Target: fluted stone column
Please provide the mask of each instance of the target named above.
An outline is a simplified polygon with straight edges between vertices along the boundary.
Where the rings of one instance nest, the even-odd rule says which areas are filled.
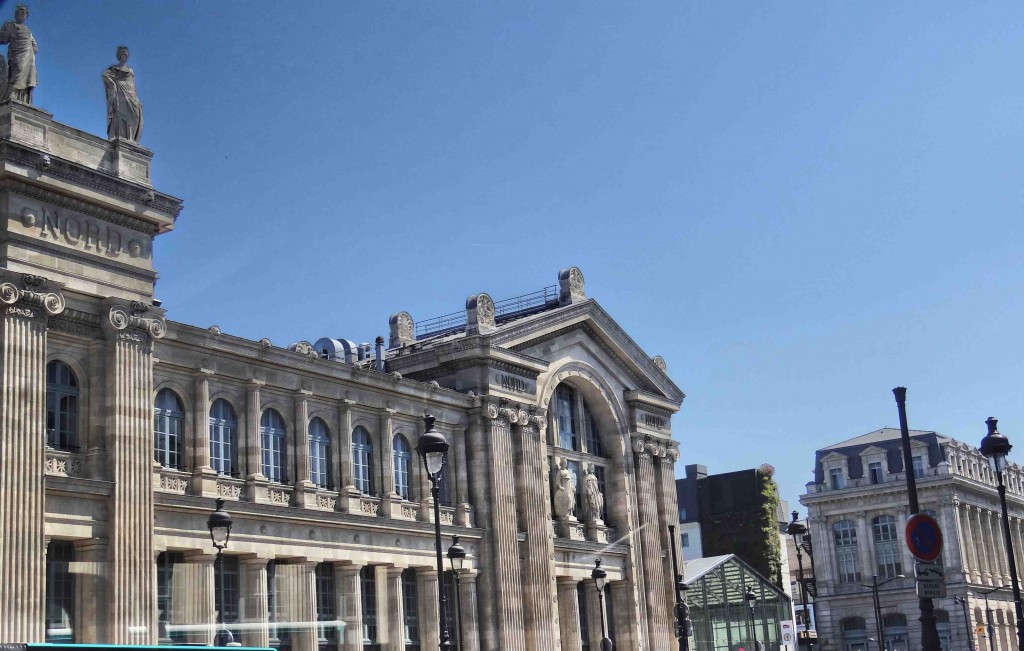
[[[241,610],[241,621],[249,625],[242,629],[241,640],[243,646],[256,647],[269,647],[269,620],[267,590],[268,579],[267,572],[268,560],[263,558],[249,558],[240,560],[241,590],[242,599]]]
[[[292,651],[316,651],[318,647],[318,634],[316,626],[311,623],[317,620],[316,607],[315,562],[304,560],[284,565],[278,564],[276,568],[279,596],[276,610],[285,614],[282,621],[307,623],[292,629]]]
[[[667,578],[664,584],[666,596],[668,626],[674,627],[673,609],[676,599],[675,583],[672,560],[672,547],[675,546],[680,574],[685,575],[682,552],[678,532],[674,540],[667,527],[671,524],[678,524],[679,516],[675,483],[675,461],[679,458],[678,445],[670,442],[665,447],[663,452],[659,449],[658,463],[656,465],[656,476],[658,487],[659,531],[662,536],[662,546],[667,552],[662,559],[663,576]]]
[[[985,539],[988,535],[983,525],[982,507],[974,505],[971,509],[972,533],[979,552],[980,566],[982,582],[992,585],[992,574],[990,553],[988,547],[985,543]]]
[[[405,623],[404,604],[402,586],[402,576],[403,568],[397,567],[386,567],[386,588],[388,627],[388,639],[381,639],[383,651],[405,651]]]
[[[553,589],[555,570],[553,559],[554,549],[551,534],[548,482],[544,467],[547,455],[546,446],[539,427],[547,420],[541,416],[531,417],[523,410],[517,416],[517,424],[514,431],[517,446],[515,478],[517,482],[516,491],[519,503],[519,511],[526,534],[526,552],[521,563],[523,604],[523,616],[527,647],[531,649],[558,649],[558,618]]]
[[[463,636],[461,651],[480,651],[480,644],[479,625],[477,619],[478,606],[477,601],[477,582],[478,570],[463,570],[460,578],[459,589],[461,600],[461,616]]]
[[[579,623],[579,616],[578,599],[576,590],[577,580],[571,577],[561,577],[557,578],[557,597],[561,643],[561,650],[574,650],[582,648],[582,641]]]
[[[649,648],[653,651],[668,648],[672,640],[672,628],[669,621],[666,601],[665,580],[661,552],[659,528],[659,517],[656,499],[656,487],[653,456],[658,450],[657,444],[638,437],[633,439],[633,448],[636,455],[635,467],[637,487],[637,498],[642,532],[640,538],[646,600],[648,612],[648,626]]]
[[[213,645],[215,633],[213,626],[208,626],[217,621],[215,597],[214,569],[215,555],[202,553],[191,553],[186,555],[183,563],[176,564],[173,572],[174,588],[180,588],[180,592],[176,589],[173,599],[175,611],[180,611],[181,621],[176,622],[172,619],[172,623],[191,625],[208,625],[205,629],[187,630],[187,641],[192,644]]]
[[[899,509],[900,518],[897,519],[897,528],[898,548],[901,554],[902,573],[911,577],[916,562],[908,547],[900,534],[906,531],[906,524],[910,516],[908,506],[901,506]]]
[[[526,651],[517,528],[514,456],[511,437],[511,425],[519,417],[515,410],[487,402],[483,408],[485,427],[489,430],[486,436],[480,436],[485,447],[479,448],[487,454],[473,468],[477,468],[490,494],[485,498],[488,512],[484,511],[485,501],[477,501],[479,521],[478,525],[486,528],[486,546],[481,561],[480,620],[483,625],[483,649],[500,648],[504,651]],[[487,484],[485,474],[489,470],[492,480]]]
[[[438,649],[440,644],[438,589],[438,578],[435,568],[423,567],[416,568],[417,588],[417,603],[419,611],[420,637],[421,649]]]
[[[993,514],[990,510],[986,509],[981,512],[981,520],[984,533],[983,540],[987,547],[989,562],[989,571],[992,576],[993,585],[1000,585],[1002,581],[1002,569],[1000,559],[1001,554],[998,541],[993,524]]]
[[[363,651],[363,634],[360,571],[363,567],[359,565],[348,565],[334,564],[334,570],[337,598],[336,617],[345,623],[341,644],[341,651]]]
[[[959,566],[964,578],[965,582],[970,582],[970,564],[969,553],[965,543],[965,539],[960,512],[961,510],[961,504],[959,498],[955,496],[950,504],[948,504],[950,514],[943,519],[950,524],[943,531],[955,532],[956,555],[950,555],[950,560],[954,562],[959,562]]]
[[[380,416],[380,443],[379,468],[381,480],[380,490],[382,499],[379,515],[386,518],[391,516],[390,504],[400,498],[395,492],[393,456],[393,418],[394,410],[386,409]]]
[[[155,569],[152,536],[154,517],[152,482],[153,447],[153,340],[164,336],[166,329],[161,310],[135,302],[126,306],[112,300],[105,303],[107,311],[102,323],[107,342],[106,428],[111,492],[109,503],[108,642],[114,644],[154,644],[158,637],[155,602]]]
[[[194,435],[191,442],[192,452],[192,478],[190,484],[190,493],[210,497],[218,497],[217,489],[216,473],[211,466],[210,459],[210,428],[209,423],[210,417],[209,378],[214,375],[214,371],[207,369],[200,369],[195,376]]]
[[[1024,549],[1022,549],[1021,526],[1021,521],[1018,517],[1011,520],[1011,534],[1013,542],[1016,565],[1020,568],[1024,567]]]
[[[106,539],[93,538],[74,541],[74,552],[75,562],[79,570],[75,575],[75,639],[77,643],[87,643],[96,644],[106,641],[107,565],[108,544]]]
[[[46,339],[48,317],[64,312],[65,300],[57,285],[40,277],[3,271],[0,276],[0,430],[4,439],[0,449],[0,566],[0,642],[44,642],[45,541],[43,536],[45,483],[44,477],[46,434]]]
[[[876,575],[878,572],[872,555],[873,547],[873,539],[868,521],[867,512],[859,512],[856,517],[856,521],[858,544],[858,553],[862,576],[866,579],[872,575]],[[834,563],[832,567],[838,567]]]
[[[977,530],[974,525],[973,518],[971,512],[971,505],[965,503],[961,503],[961,535],[964,545],[968,552],[970,567],[970,580],[980,584],[982,581],[982,562],[979,547],[977,541]]]

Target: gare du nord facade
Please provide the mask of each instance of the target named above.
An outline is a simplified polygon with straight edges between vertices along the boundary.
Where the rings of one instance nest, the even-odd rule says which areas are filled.
[[[463,312],[419,325],[404,311],[390,317],[388,343],[356,345],[328,332],[321,340],[281,346],[168,320],[155,298],[154,238],[171,234],[182,201],[153,188],[149,172],[152,153],[135,143],[100,138],[61,124],[32,105],[0,104],[0,200],[3,211],[0,282],[2,308],[0,486],[0,642],[213,643],[218,613],[243,644],[304,650],[437,649],[440,626],[432,508],[428,480],[415,451],[428,412],[450,444],[439,502],[443,549],[458,535],[468,555],[456,589],[447,578],[450,629],[466,651],[537,651],[599,647],[601,611],[591,572],[598,557],[609,575],[603,614],[616,649],[665,651],[674,645],[669,524],[677,521],[671,419],[685,396],[667,375],[664,360],[647,355],[594,300],[587,298],[579,269],[562,270],[556,287],[505,302],[473,295]],[[219,573],[207,521],[220,497],[235,521]],[[597,477],[603,504],[595,513],[590,475]],[[573,508],[553,509],[559,490]]]

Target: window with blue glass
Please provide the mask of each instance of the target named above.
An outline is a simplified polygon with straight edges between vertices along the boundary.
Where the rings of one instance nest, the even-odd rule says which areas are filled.
[[[183,469],[182,444],[182,437],[184,422],[184,409],[179,398],[170,389],[163,389],[157,394],[154,412],[155,460],[165,467]]]
[[[420,651],[420,641],[416,573],[414,569],[404,569],[401,576],[404,622],[404,637],[405,651]]]
[[[46,554],[45,599],[45,642],[74,642],[75,600],[75,575],[69,570],[74,559],[74,549],[72,541],[54,540],[48,544]]]
[[[315,418],[310,421],[309,428],[309,455],[310,481],[322,488],[332,488],[330,465],[331,454],[329,432],[326,424],[321,418]]]
[[[68,450],[76,450],[78,445],[79,384],[73,371],[64,363],[56,360],[47,363],[46,426],[47,445],[55,449]]]
[[[396,434],[393,439],[393,458],[395,489],[396,493],[406,500],[411,499],[410,482],[410,466],[412,458],[412,453],[410,445],[404,436],[400,434]]]
[[[240,623],[240,566],[238,556],[224,554],[222,558],[222,568],[214,573],[214,595],[216,612],[223,613],[223,620],[226,629],[231,631],[235,640],[241,640],[241,628],[232,625]]]
[[[186,604],[174,603],[174,596],[175,566],[184,561],[184,555],[180,552],[170,552],[166,551],[159,554],[157,558],[157,600],[158,622],[158,638],[160,644],[180,644],[187,641],[187,637],[184,632],[175,628],[172,624],[182,621],[181,613]],[[179,581],[185,580],[179,577]]]
[[[379,651],[378,608],[377,604],[376,577],[375,566],[365,566],[360,571],[360,580],[364,651]]]
[[[321,651],[330,651],[338,648],[339,636],[335,605],[336,599],[335,580],[333,566],[329,563],[318,563],[315,569],[317,620],[322,623],[318,628],[318,646]]]
[[[275,409],[267,409],[261,418],[262,468],[262,473],[269,481],[282,483],[287,481],[286,472],[286,431],[284,421],[280,414]]]
[[[237,421],[234,410],[228,402],[222,399],[217,399],[211,406],[209,418],[210,462],[212,468],[219,474],[238,477],[237,450]]]
[[[557,387],[555,395],[555,411],[558,425],[559,439],[559,447],[568,450],[579,450],[579,442],[577,434],[576,407],[576,400],[575,391],[567,385],[562,384]]]
[[[362,427],[355,427],[352,436],[352,453],[354,482],[357,489],[365,494],[372,495],[374,486],[373,479],[373,446],[369,433]]]

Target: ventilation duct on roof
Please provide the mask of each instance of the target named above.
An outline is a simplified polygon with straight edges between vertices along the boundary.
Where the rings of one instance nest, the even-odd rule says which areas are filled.
[[[314,343],[313,347],[320,356],[349,364],[354,364],[360,359],[359,350],[354,342],[344,339],[321,338]]]

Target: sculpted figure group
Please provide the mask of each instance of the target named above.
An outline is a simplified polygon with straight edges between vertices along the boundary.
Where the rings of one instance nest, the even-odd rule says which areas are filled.
[[[6,61],[0,55],[0,102],[12,101],[31,105],[37,81],[35,56],[38,51],[38,45],[30,29],[25,23],[29,15],[28,7],[24,4],[17,4],[14,20],[5,22],[0,27],[0,44],[8,44]],[[134,71],[127,65],[129,51],[126,46],[119,46],[116,55],[118,63],[109,67],[102,75],[106,94],[108,138],[138,142],[141,135],[143,123],[142,104],[136,91]]]
[[[565,517],[574,516],[578,477],[569,469],[565,458],[558,461],[555,476],[554,498],[553,509],[555,517]],[[586,469],[583,479],[583,505],[585,521],[589,523],[594,523],[602,520],[604,508],[604,498],[592,463]]]

